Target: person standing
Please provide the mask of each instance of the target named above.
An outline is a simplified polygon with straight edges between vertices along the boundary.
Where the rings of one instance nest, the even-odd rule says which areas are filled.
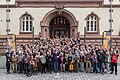
[[[86,53],[86,73],[89,72],[87,73],[91,72],[91,65],[92,67],[91,62],[91,58],[92,54],[91,56],[90,51],[89,51],[87,52]]]
[[[79,57],[75,52],[73,56],[74,68],[75,72],[78,72],[78,69]]]
[[[54,71],[57,72],[58,72],[58,65],[59,55],[56,49],[54,53],[53,51],[53,55],[54,65]]]
[[[80,72],[84,72],[84,55],[81,51],[80,56]]]
[[[71,52],[71,50],[68,56],[68,67],[70,68],[71,63],[73,66],[73,56]],[[69,69],[67,70],[71,71]]]
[[[119,54],[115,53],[117,52],[115,50],[114,53],[112,56],[112,61],[111,62],[112,66],[112,70],[110,74],[112,74],[114,70],[115,67],[115,75],[117,75],[117,66]]]
[[[16,73],[18,69],[17,66],[18,68],[18,55],[16,54],[15,53],[12,60],[13,62],[13,73]]]
[[[66,61],[64,52],[62,51],[60,55],[60,61],[61,73],[62,71],[65,72],[65,63]]]
[[[36,55],[37,67],[37,71],[40,72],[41,71],[40,58],[40,53],[38,51]]]
[[[97,56],[94,50],[93,52],[93,56],[91,57],[92,59],[93,68],[93,72],[98,73],[98,65]]]
[[[105,54],[105,62],[106,68],[106,72],[107,74],[110,70],[110,53],[108,49],[107,52]]]
[[[45,69],[46,67],[46,55],[45,51],[43,51],[40,57],[41,65],[42,71],[41,69],[41,74],[46,73]]]
[[[51,55],[51,50],[48,50],[47,53],[46,57],[47,65],[47,71],[50,73],[52,73],[52,65],[53,59],[53,55]]]
[[[18,60],[19,64],[19,75],[21,73],[22,74],[24,69],[23,60],[23,53],[22,51],[19,55],[19,62]]]
[[[105,62],[105,54],[101,48],[100,53],[100,59],[101,57],[100,65],[100,70],[101,68],[100,72],[102,69],[102,73],[104,76],[104,72]]]
[[[27,74],[28,67],[29,65],[30,57],[27,52],[24,54],[23,60],[24,58],[24,74]]]
[[[10,74],[10,65],[12,61],[10,53],[7,51],[6,54],[6,64],[7,74]]]

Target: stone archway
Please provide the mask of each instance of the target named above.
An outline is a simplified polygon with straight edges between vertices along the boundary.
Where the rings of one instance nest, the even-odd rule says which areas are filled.
[[[41,29],[42,37],[45,38],[49,37],[50,30],[49,29],[50,25],[49,24],[52,19],[58,16],[60,16],[65,17],[68,21],[69,19],[70,27],[69,25],[70,29],[70,38],[73,37],[77,37],[78,29],[78,21],[76,21],[76,19],[72,13],[67,10],[63,9],[55,9],[51,11],[46,14],[40,24],[41,25]]]

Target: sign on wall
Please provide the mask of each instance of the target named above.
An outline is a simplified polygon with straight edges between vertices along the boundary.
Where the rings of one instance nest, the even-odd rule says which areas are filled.
[[[16,36],[13,34],[9,34],[8,37],[8,44],[11,45],[13,51],[16,51]]]
[[[106,49],[110,49],[110,32],[108,31],[104,31],[103,34],[103,47]]]

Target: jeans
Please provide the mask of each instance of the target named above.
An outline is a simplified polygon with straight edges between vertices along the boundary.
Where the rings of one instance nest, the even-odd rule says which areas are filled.
[[[102,67],[101,65],[102,71],[102,75],[104,72],[104,62],[102,62]]]
[[[19,64],[19,73],[23,73],[24,65],[23,66],[23,61],[20,61]]]
[[[58,62],[54,62],[54,71],[57,72],[58,72]]]
[[[106,62],[106,65],[107,73],[110,69],[110,63],[108,62]]]
[[[80,62],[80,71],[83,72],[84,70],[84,62]]]
[[[99,73],[98,72],[98,64],[97,63],[93,63],[93,72]]]

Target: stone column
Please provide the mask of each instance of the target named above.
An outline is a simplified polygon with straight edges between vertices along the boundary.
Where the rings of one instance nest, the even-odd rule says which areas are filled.
[[[71,26],[70,29],[70,38],[76,38],[77,36],[78,31],[78,27],[76,26]]]
[[[42,27],[41,31],[43,39],[44,38],[50,37],[49,36],[49,26],[46,26]]]

